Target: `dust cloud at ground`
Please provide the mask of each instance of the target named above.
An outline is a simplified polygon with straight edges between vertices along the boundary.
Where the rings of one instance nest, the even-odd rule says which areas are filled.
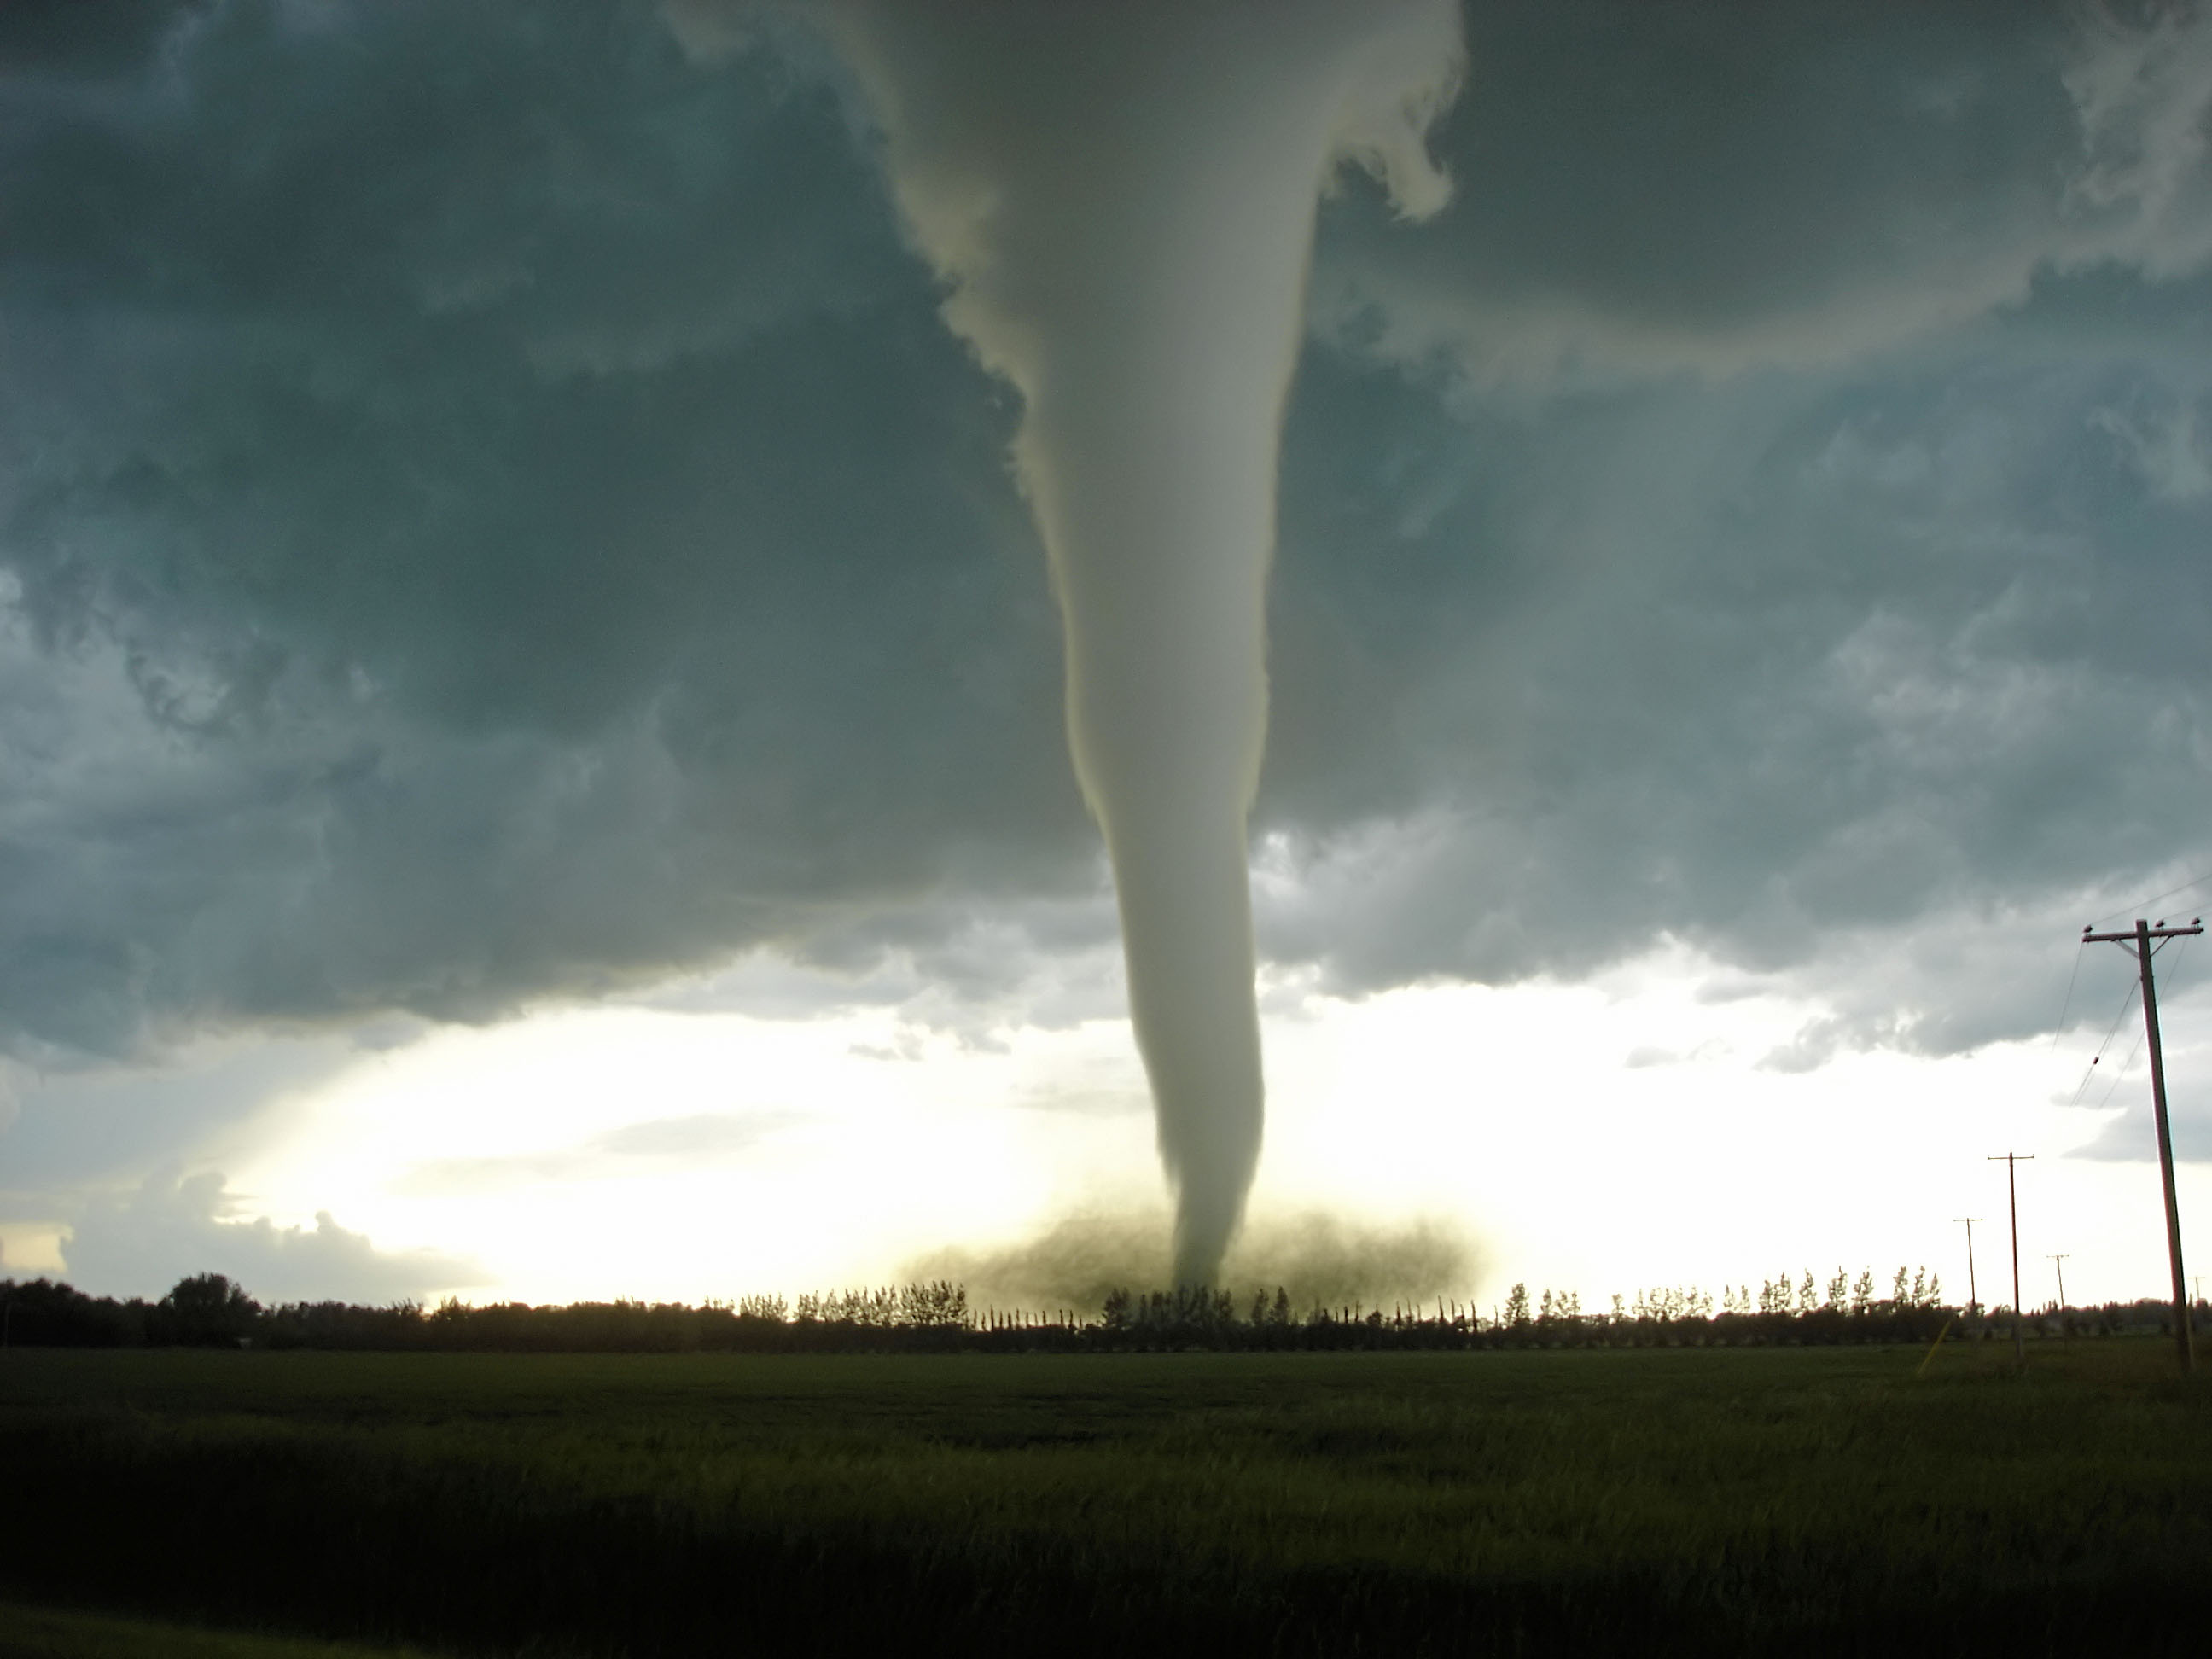
[[[1235,1293],[1241,1311],[1255,1291],[1285,1290],[1295,1310],[1433,1303],[1438,1297],[1467,1300],[1482,1286],[1486,1266],[1476,1243],[1457,1224],[1432,1216],[1383,1221],[1312,1210],[1255,1214],[1229,1251],[1219,1283]],[[1054,1219],[1027,1237],[997,1246],[951,1247],[918,1255],[902,1265],[900,1277],[908,1280],[949,1279],[966,1286],[970,1307],[1098,1312],[1109,1291],[1120,1288],[1142,1292],[1168,1287],[1171,1273],[1170,1224],[1164,1212],[1080,1212]]]

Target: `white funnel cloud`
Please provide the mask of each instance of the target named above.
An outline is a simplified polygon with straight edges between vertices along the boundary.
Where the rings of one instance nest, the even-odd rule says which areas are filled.
[[[1048,554],[1065,627],[1067,725],[1075,770],[1109,847],[1120,903],[1133,1026],[1156,1100],[1159,1147],[1176,1200],[1173,1271],[1178,1282],[1212,1282],[1239,1223],[1261,1144],[1263,1091],[1245,837],[1266,732],[1265,583],[1273,550],[1279,425],[1300,339],[1316,198],[1345,160],[1368,168],[1409,217],[1433,213],[1450,192],[1424,148],[1425,130],[1454,91],[1463,53],[1456,0],[821,0],[813,7],[867,94],[884,131],[890,182],[913,236],[947,283],[946,320],[1024,399],[1014,459]]]

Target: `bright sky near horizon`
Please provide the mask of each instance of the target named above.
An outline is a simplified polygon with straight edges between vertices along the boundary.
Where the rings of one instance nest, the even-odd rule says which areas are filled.
[[[698,8],[456,8],[420,0],[168,0],[0,9],[0,1270],[141,1295],[213,1267],[267,1298],[729,1297],[885,1280],[946,1248],[1010,1249],[1071,1213],[1164,1213],[1150,1103],[1129,1029],[1108,873],[1069,766],[1054,597],[1008,455],[1019,405],[941,315],[945,292],[887,185],[878,118],[836,50],[787,9],[749,7],[737,50],[702,51]],[[1467,83],[1431,136],[1453,198],[1418,224],[1355,172],[1323,201],[1283,456],[1254,875],[1268,1103],[1255,1227],[1440,1225],[1468,1242],[1459,1295],[1493,1303],[1514,1279],[1583,1295],[1925,1264],[1963,1297],[1971,1214],[1984,1302],[2008,1297],[2003,1151],[2019,1152],[2023,1293],[2084,1300],[2164,1294],[2164,1238],[2130,961],[2080,927],[2211,908],[2212,18],[2196,4],[2092,13],[2066,3],[1765,9],[1482,3],[1466,6]],[[2192,940],[2160,957],[2185,1235],[2212,1263],[2212,954]]]
[[[631,1004],[550,1012],[485,1028],[444,1026],[382,1051],[301,1041],[299,1072],[265,1107],[196,1149],[228,1184],[188,1195],[175,1162],[92,1217],[76,1259],[116,1291],[158,1291],[180,1259],[222,1267],[289,1298],[367,1269],[371,1290],[556,1300],[631,1296],[692,1300],[884,1281],[942,1244],[1014,1245],[1066,1214],[1158,1212],[1149,1107],[1124,1020],[1104,1018],[982,1033],[949,1032],[879,1006],[793,1019]],[[1589,1307],[1649,1285],[1753,1286],[1766,1277],[1927,1266],[1963,1297],[1969,1270],[1961,1216],[1972,1215],[1982,1299],[2008,1300],[2004,1170],[1987,1148],[2035,1153],[2022,1170],[2022,1292],[2033,1303],[2054,1297],[2056,1251],[2077,1301],[2157,1293],[2165,1242],[2130,977],[2123,961],[2084,960],[2082,1016],[2066,1039],[2005,1042],[1941,1059],[1866,1050],[1797,1069],[1785,1048],[1820,1012],[1668,949],[1574,986],[1413,987],[1347,1002],[1285,977],[1270,986],[1271,1132],[1254,1210],[1261,1218],[1328,1211],[1381,1226],[1409,1217],[1446,1224],[1474,1247],[1460,1296],[1500,1300],[1511,1280],[1578,1291]],[[2212,994],[2185,971],[2165,1001],[2169,1063],[2183,1080],[2211,1058]],[[96,1115],[149,1078],[91,1073],[55,1087],[67,1109]],[[216,1044],[156,1076],[234,1078],[258,1045]],[[386,1266],[314,1247],[317,1210],[376,1240]],[[12,1237],[11,1271],[68,1271],[57,1231]],[[2185,1209],[2212,1201],[2212,1179],[2201,1161],[2182,1166]]]

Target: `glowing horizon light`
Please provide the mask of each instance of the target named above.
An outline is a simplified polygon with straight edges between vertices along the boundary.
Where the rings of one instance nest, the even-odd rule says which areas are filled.
[[[549,1012],[495,1028],[441,1030],[402,1049],[362,1058],[284,1108],[286,1131],[228,1170],[242,1212],[294,1224],[325,1208],[388,1252],[425,1244],[483,1261],[492,1282],[455,1288],[465,1300],[696,1299],[890,1282],[915,1260],[950,1246],[1007,1248],[1070,1213],[1145,1213],[1157,1202],[1143,1089],[1119,1020],[1004,1030],[988,1045],[914,1027],[888,1009],[779,1023],[736,1015],[601,1009]],[[2155,1204],[2144,1210],[2139,1166],[2064,1157],[2119,1115],[2057,1104],[2048,1045],[2026,1042],[1939,1061],[1875,1051],[1787,1074],[1761,1066],[1813,1011],[1783,996],[1699,1000],[1692,963],[1673,952],[1582,987],[1410,988],[1350,1002],[1316,993],[1309,975],[1272,975],[1267,1037],[1278,1058],[1277,1108],[1253,1207],[1256,1219],[1328,1212],[1379,1221],[1435,1217],[1466,1231],[1480,1269],[1467,1296],[1496,1299],[1510,1281],[1580,1292],[1587,1307],[1645,1285],[1697,1283],[1711,1291],[1773,1272],[1927,1265],[1965,1289],[1955,1200],[1978,1193],[1980,1143],[1992,1135],[2033,1139],[2055,1156],[2022,1201],[2027,1240],[2068,1249],[2076,1297],[2130,1295],[2163,1259]],[[2177,1048],[2205,1023],[2203,996],[2176,999]],[[2200,1169],[2185,1166],[2185,1206],[2212,1197]],[[1529,1168],[1573,1171],[1564,1188],[1522,1178]]]

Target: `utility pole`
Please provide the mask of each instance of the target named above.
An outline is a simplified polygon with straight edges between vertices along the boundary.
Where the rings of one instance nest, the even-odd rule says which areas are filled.
[[[2183,1374],[2194,1372],[2194,1353],[2179,1231],[2177,1196],[2152,959],[2155,948],[2151,941],[2202,934],[2201,918],[2195,918],[2187,927],[2166,927],[2162,918],[2156,926],[2138,918],[2131,933],[2094,933],[2085,926],[2082,942],[2115,942],[2131,949],[2137,958],[2151,1073],[2156,1136],[2160,1164],[2170,1262],[2176,1342]]]
[[[2017,1366],[2024,1370],[2025,1360],[2024,1340],[2022,1333],[2018,1245],[2016,1188],[2016,1162],[2034,1160],[2033,1155],[2021,1155],[2010,1152],[2003,1155],[1990,1155],[1987,1160],[2007,1162],[2012,1248],[2013,1310],[2013,1332]]]
[[[2053,1261],[2056,1267],[2059,1295],[2059,1309],[2063,1316],[2067,1305],[2063,1286],[2063,1263],[2069,1253],[2050,1255],[2049,1259]]]
[[[1978,1318],[1978,1304],[1972,1229],[1974,1224],[1986,1219],[1983,1218],[1955,1218],[1955,1221],[1961,1222],[1966,1225],[1970,1273],[1970,1314]]]

